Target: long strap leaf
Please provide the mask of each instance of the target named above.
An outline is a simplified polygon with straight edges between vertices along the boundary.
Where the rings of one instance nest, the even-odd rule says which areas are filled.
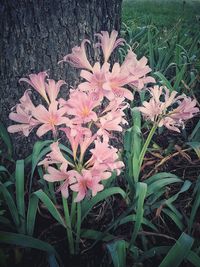
[[[65,223],[63,219],[63,218],[59,212],[56,207],[50,199],[42,190],[39,190],[33,193],[33,194],[39,198],[44,204],[53,217],[62,225],[65,227],[66,227]]]
[[[16,185],[16,200],[18,211],[20,218],[20,223],[21,233],[25,233],[25,210],[24,193],[24,160],[18,160],[16,163],[15,177]]]
[[[38,239],[21,234],[13,233],[8,232],[0,231],[0,243],[10,244],[15,245],[37,249],[51,253],[55,253],[55,251],[53,247],[49,244],[45,242]]]
[[[135,240],[140,229],[141,225],[143,221],[144,207],[144,202],[147,191],[147,185],[148,184],[139,182],[138,184],[137,182],[137,188],[136,192],[138,193],[137,207],[136,212],[136,219],[134,227],[134,230],[131,238],[130,245],[130,246],[134,244]]]
[[[20,222],[18,213],[17,208],[13,199],[10,193],[4,184],[0,183],[0,193],[1,191],[4,197],[5,201],[5,202],[7,205],[13,220],[17,228],[18,226],[19,228]]]
[[[168,253],[159,266],[160,267],[177,267],[181,264],[183,260],[187,258],[188,254],[190,251],[192,247],[194,240],[193,238],[183,232],[175,244],[169,251]]]
[[[29,201],[27,214],[26,227],[27,234],[31,236],[33,235],[35,223],[36,215],[38,206],[39,198],[35,196],[37,195],[32,194],[30,197]]]

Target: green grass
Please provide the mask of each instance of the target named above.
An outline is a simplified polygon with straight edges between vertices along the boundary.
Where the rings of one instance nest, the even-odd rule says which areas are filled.
[[[195,25],[195,28],[200,26],[200,0],[184,0],[186,1],[180,0],[124,0],[123,3],[122,21],[129,26],[140,26],[150,24],[150,23],[155,25],[158,27],[163,27],[170,28],[180,20],[181,20],[182,24],[187,25],[191,27]]]
[[[191,95],[195,95],[200,100],[198,72],[200,72],[200,0],[129,0],[124,0],[122,12],[122,22],[123,22],[121,34],[127,41],[128,47],[121,49],[121,61],[125,56],[130,46],[139,58],[145,55],[148,59],[152,72],[158,78],[156,75],[160,76],[164,75],[162,83],[166,85],[166,77],[171,84],[174,90]]]

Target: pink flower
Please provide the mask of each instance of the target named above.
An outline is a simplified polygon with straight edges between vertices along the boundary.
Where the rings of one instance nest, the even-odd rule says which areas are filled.
[[[32,86],[46,101],[48,104],[49,102],[48,98],[46,94],[45,84],[45,80],[48,75],[47,72],[41,72],[37,74],[31,74],[29,75],[29,79],[25,78],[22,78],[18,81],[21,82],[23,81],[26,82]]]
[[[77,156],[77,150],[79,145],[82,144],[84,139],[87,138],[91,138],[92,133],[91,132],[88,128],[84,128],[79,126],[77,127],[71,128],[65,127],[67,128],[61,128],[62,131],[64,131],[70,143],[73,153],[74,160],[76,160]],[[86,148],[87,150],[87,147]]]
[[[73,191],[78,192],[75,202],[79,202],[84,199],[88,191],[88,189],[91,190],[92,194],[92,196],[95,196],[97,193],[98,192],[103,190],[103,186],[104,185],[100,184],[99,185],[100,179],[97,177],[92,176],[92,174],[90,170],[85,170],[84,168],[81,172],[81,173],[76,172],[75,176],[77,181],[78,182],[70,186],[70,187]]]
[[[93,70],[93,73],[86,71],[85,70],[81,71],[81,77],[87,80],[87,82],[84,82],[79,85],[79,89],[83,91],[95,92],[101,100],[104,96],[108,98],[110,100],[112,100],[117,97],[124,97],[130,100],[134,99],[133,98],[133,94],[127,89],[123,86],[130,82],[130,76],[127,75],[127,73],[122,73],[120,67],[118,63],[115,63],[112,69],[112,72],[109,71],[110,65],[109,63],[104,63],[102,67],[101,67],[99,63],[95,63]]]
[[[63,182],[59,188],[58,191],[61,191],[61,193],[63,196],[63,197],[67,198],[69,194],[68,189],[69,185],[76,182],[76,180],[73,176],[74,171],[66,171],[65,167],[61,167],[60,170],[58,170],[53,167],[49,166],[47,170],[48,172],[48,173],[44,175],[44,179],[49,182]]]
[[[87,57],[85,49],[85,43],[90,43],[90,41],[86,39],[85,38],[82,42],[80,47],[76,46],[73,48],[72,49],[72,53],[65,56],[64,56],[63,60],[59,62],[59,63],[63,61],[70,63],[73,67],[77,68],[81,68],[85,69],[92,70],[92,67],[87,58]]]
[[[117,63],[115,63],[112,69],[112,72],[109,72],[105,74],[106,78],[106,80],[104,84],[103,83],[104,95],[110,100],[112,100],[117,97],[121,97],[126,98],[130,100],[133,100],[133,94],[127,89],[124,86],[130,83],[130,76],[126,73],[121,71],[121,68],[119,64]]]
[[[123,110],[127,108],[128,104],[123,102],[124,99],[122,98],[117,98],[113,100],[112,100],[100,115],[99,120],[96,124],[96,125],[99,129],[97,132],[98,135],[102,135],[105,138],[109,139],[111,130],[112,131],[117,131],[121,132],[122,130],[122,126],[120,125],[127,124],[127,122],[124,118],[125,114]]]
[[[143,114],[145,118],[150,120],[154,122],[157,122],[159,127],[164,126],[171,130],[175,131],[180,132],[179,127],[184,127],[184,122],[191,118],[199,112],[199,110],[196,106],[196,101],[191,99],[191,98],[184,95],[177,96],[177,92],[174,91],[170,93],[169,89],[162,87],[154,86],[150,91],[151,95],[151,99],[147,102],[147,101],[143,102],[143,106],[138,108]],[[178,107],[174,108],[174,103]]]
[[[148,102],[146,101],[142,102],[143,106],[138,108],[145,118],[146,119],[151,120],[153,122],[157,121],[158,117],[162,114],[163,111],[159,103],[156,102],[155,99],[151,98]]]
[[[64,116],[66,112],[64,108],[62,108],[58,109],[58,103],[59,102],[55,101],[51,103],[50,104],[48,110],[42,105],[37,106],[35,109],[33,114],[40,124],[42,124],[38,129],[36,133],[40,138],[42,136],[49,131],[52,131],[55,137],[57,130],[57,128],[56,127],[63,124],[71,125],[70,120],[65,116]]]
[[[93,94],[88,94],[84,92],[82,92],[78,90],[71,91],[70,98],[66,103],[65,107],[68,114],[68,115],[72,115],[75,117],[71,120],[73,120],[73,123],[78,124],[86,123],[97,120],[97,116],[95,112],[93,111],[100,103],[100,102],[94,99],[92,95]]]
[[[60,91],[60,87],[65,84],[66,84],[65,81],[61,80],[60,80],[56,83],[53,79],[48,79],[46,84],[45,82],[45,88],[49,98],[50,102],[52,102],[56,100],[58,95]]]
[[[96,93],[97,99],[102,99],[104,95],[104,91],[103,86],[106,81],[106,73],[110,72],[109,71],[110,65],[109,63],[104,63],[102,67],[101,67],[99,62],[96,62],[92,70],[92,73],[88,71],[82,70],[80,74],[80,76],[86,80],[88,82],[85,82],[81,83],[78,87],[81,91],[90,92]]]
[[[35,109],[35,107],[32,102],[29,96],[29,92],[27,91],[26,91],[20,100],[20,104],[17,104],[16,107],[16,112],[12,112],[9,114],[9,118],[14,121],[19,123],[21,124],[12,125],[8,127],[8,132],[13,133],[18,132],[22,132],[27,137],[34,127],[35,127],[40,123],[32,117],[34,116],[32,115]]]
[[[111,54],[115,48],[121,45],[124,45],[125,40],[121,38],[117,39],[118,33],[117,31],[113,30],[109,37],[109,33],[106,31],[101,31],[101,35],[100,33],[96,34],[97,38],[98,36],[100,40],[100,42],[96,44],[96,47],[100,46],[102,48],[104,57],[104,62],[107,62]]]
[[[179,122],[170,117],[163,117],[160,121],[158,125],[159,127],[164,126],[170,130],[175,131],[180,133],[180,131],[178,127],[182,127],[184,126],[183,122],[179,121],[181,122]]]
[[[165,88],[167,87],[160,86],[162,87],[157,86],[153,86],[155,87],[149,89],[150,95],[151,93],[151,98],[148,102],[146,101],[143,102],[143,107],[139,107],[138,109],[142,112],[145,118],[150,120],[154,122],[155,121],[163,115],[166,114],[168,107],[169,107],[177,101],[176,94],[177,96],[177,92],[174,91],[170,93],[169,89]],[[163,100],[161,100],[161,97],[163,97]]]
[[[113,170],[117,171],[118,176],[120,174],[120,170],[123,166],[124,168],[124,163],[121,161],[119,161],[117,153],[117,149],[112,147],[113,146],[109,146],[108,141],[104,139],[102,143],[100,140],[96,140],[95,143],[95,148],[90,150],[92,154],[92,156],[90,160],[88,162],[89,166],[93,166],[94,169],[99,169],[105,171],[105,170],[110,171],[112,172]]]
[[[47,167],[52,164],[61,164],[62,170],[66,170],[68,166],[69,165],[74,167],[74,165],[65,158],[60,150],[58,142],[54,142],[54,143],[50,145],[51,151],[49,154],[47,154],[45,159],[38,163],[40,164],[37,165],[45,165],[43,166]]]
[[[183,96],[183,97],[182,101],[177,101],[179,102],[179,106],[175,109],[173,111],[170,116],[172,118],[176,120],[182,120],[184,121],[189,119],[193,117],[199,112],[199,108],[196,107],[196,101],[194,98],[193,100],[189,97]]]
[[[139,60],[137,60],[137,57],[135,53],[131,50],[130,49],[121,67],[121,72],[124,73],[129,73],[129,76],[130,80],[129,85],[131,85],[138,90],[140,90],[145,87],[143,86],[148,83],[155,83],[155,79],[153,77],[147,76],[146,78],[146,76],[150,71],[151,73],[151,69],[147,64],[147,58],[145,57],[143,57]]]

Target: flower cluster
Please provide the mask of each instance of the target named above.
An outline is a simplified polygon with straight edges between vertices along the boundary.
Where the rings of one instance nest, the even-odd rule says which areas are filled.
[[[175,91],[170,92],[166,87],[160,86],[155,86],[149,90],[151,97],[149,101],[143,102],[143,106],[139,108],[145,118],[152,121],[152,122],[157,123],[158,127],[164,126],[170,130],[180,132],[179,127],[184,128],[185,121],[191,118],[199,112],[199,110],[196,106],[196,100],[188,97],[184,94],[177,96],[177,92]]]
[[[77,194],[75,201],[81,201],[90,191],[93,197],[104,188],[101,181],[110,177],[113,170],[119,175],[124,163],[118,159],[117,149],[110,145],[110,141],[113,131],[122,132],[124,124],[127,124],[124,111],[129,105],[125,100],[133,100],[133,93],[130,89],[137,91],[144,89],[146,84],[155,82],[154,78],[148,75],[151,70],[147,64],[147,60],[144,56],[139,61],[133,51],[130,49],[122,64],[114,63],[112,66],[108,61],[114,49],[119,46],[124,45],[125,41],[121,38],[116,39],[118,34],[114,29],[110,35],[104,31],[96,35],[99,41],[94,46],[100,48],[103,54],[104,61],[91,63],[88,59],[86,51],[86,45],[90,44],[90,40],[83,40],[80,47],[77,46],[72,49],[72,53],[65,56],[61,62],[67,62],[76,68],[81,68],[80,76],[85,80],[79,84],[77,88],[71,89],[68,99],[59,98],[59,94],[61,87],[66,83],[62,80],[56,81],[48,78],[48,74],[44,72],[29,75],[29,78],[22,78],[19,82],[26,82],[42,96],[45,104],[36,106],[32,103],[31,96],[31,90],[26,91],[18,104],[13,109],[9,116],[16,124],[8,127],[9,133],[22,132],[26,137],[35,128],[37,128],[36,134],[41,137],[51,130],[55,140],[58,138],[60,130],[65,135],[71,146],[71,158],[65,157],[61,151],[57,140],[52,144],[51,151],[44,160],[38,163],[46,168],[47,172],[44,176],[44,179],[50,182],[61,182],[59,189],[64,197],[67,197],[69,188]],[[185,96],[181,96],[177,97],[175,92],[169,93],[168,89],[156,86],[149,90],[152,97],[149,102],[144,102],[142,107],[139,108],[146,118],[155,122],[159,122],[159,126],[164,125],[170,129],[179,131],[177,127],[183,124],[183,122],[194,115],[198,110],[195,106],[196,102]],[[178,106],[173,108],[174,103]]]
[[[58,131],[64,132],[70,144],[72,152],[72,160],[66,159],[59,147],[58,141],[51,144],[51,152],[38,164],[46,166],[47,174],[44,175],[44,179],[51,182],[61,182],[59,189],[64,197],[68,197],[68,188],[78,193],[75,201],[81,201],[90,191],[94,197],[98,191],[104,190],[101,181],[110,177],[114,169],[119,175],[121,168],[125,165],[119,159],[117,153],[117,149],[109,144],[113,131],[123,132],[122,126],[126,123],[124,110],[129,106],[125,99],[132,100],[134,94],[125,87],[126,85],[140,91],[146,83],[155,82],[155,80],[147,75],[151,70],[147,65],[147,58],[143,58],[137,61],[136,55],[130,50],[122,65],[115,63],[112,67],[108,61],[113,50],[117,47],[123,45],[125,41],[121,38],[116,39],[118,34],[114,29],[110,35],[104,31],[97,35],[98,41],[94,46],[100,48],[103,53],[104,61],[101,65],[100,62],[90,63],[87,57],[85,44],[90,44],[90,40],[83,40],[80,47],[74,47],[71,53],[65,56],[62,61],[68,62],[74,67],[82,69],[80,75],[85,81],[79,84],[78,88],[70,90],[69,99],[66,100],[58,97],[61,86],[66,83],[61,80],[57,82],[48,78],[48,74],[44,72],[29,75],[29,78],[22,78],[19,82],[26,82],[42,96],[46,104],[36,106],[32,103],[30,90],[26,91],[23,96],[10,114],[10,119],[18,123],[7,128],[10,133],[21,132],[26,136],[35,128],[37,128],[36,134],[40,137],[50,131],[52,132],[55,139],[58,137]]]

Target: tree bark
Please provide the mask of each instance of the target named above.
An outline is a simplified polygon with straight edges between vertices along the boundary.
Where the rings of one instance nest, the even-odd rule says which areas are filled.
[[[0,36],[1,40],[0,49],[0,73],[1,81],[0,112],[2,122],[7,126],[12,123],[8,118],[11,107],[15,106],[27,87],[23,85],[19,85],[18,80],[22,77],[26,77],[31,73],[36,73],[49,69],[50,77],[56,80],[63,79],[67,81],[68,87],[74,84],[77,74],[77,72],[66,64],[57,65],[57,62],[63,58],[63,56],[71,52],[71,48],[76,45],[80,45],[81,41],[85,38],[92,39],[95,33],[104,30],[110,31],[113,29],[119,30],[121,21],[121,4],[122,0],[0,0],[0,21],[1,29]],[[32,134],[27,138],[22,138],[18,133],[12,136],[17,158],[23,157],[30,153],[33,143],[37,138]]]

